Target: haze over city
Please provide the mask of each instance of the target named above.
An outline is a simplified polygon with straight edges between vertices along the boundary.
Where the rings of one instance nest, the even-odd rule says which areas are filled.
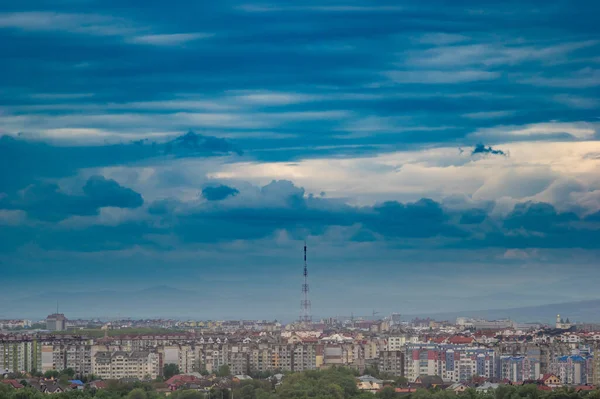
[[[2,317],[42,318],[55,311],[57,300],[67,317],[190,317],[220,320],[242,318],[297,320],[301,311],[304,240],[306,244],[312,314],[316,317],[401,313],[407,315],[448,314],[598,300],[600,248],[600,40],[597,17],[600,7],[594,2],[493,1],[294,1],[259,3],[250,1],[146,2],[143,8],[129,0],[43,2],[32,0],[0,4],[0,300]],[[553,323],[556,311],[548,307],[544,312],[499,311],[498,315]],[[569,314],[579,321],[599,321],[598,304],[588,302],[585,312],[580,305],[569,305]]]

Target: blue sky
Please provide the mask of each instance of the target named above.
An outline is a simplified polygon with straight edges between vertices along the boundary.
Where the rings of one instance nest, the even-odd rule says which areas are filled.
[[[10,301],[47,292],[135,291],[163,285],[198,293],[197,317],[234,317],[295,318],[299,311],[303,239],[308,241],[313,308],[316,316],[373,311],[410,313],[509,307],[595,298],[600,236],[600,34],[596,2],[494,1],[410,1],[146,2],[143,8],[133,1],[60,0],[52,3],[29,0],[0,5],[0,266],[2,270],[0,300]],[[89,310],[72,303],[62,310],[81,316],[119,313],[100,304]]]

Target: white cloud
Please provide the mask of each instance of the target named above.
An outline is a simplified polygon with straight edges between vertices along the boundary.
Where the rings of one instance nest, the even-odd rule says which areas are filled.
[[[558,176],[546,165],[521,165],[516,167],[513,165],[508,168],[497,168],[493,175],[487,176],[483,185],[472,194],[473,198],[477,200],[494,200],[500,197],[508,197],[518,199],[530,197],[535,195],[546,189]]]
[[[452,71],[430,70],[397,70],[384,72],[385,76],[397,83],[438,84],[456,84],[469,82],[494,80],[500,77],[500,73],[480,70],[464,70]]]
[[[176,33],[154,34],[149,27],[142,26],[124,18],[95,14],[47,12],[22,12],[0,13],[0,28],[16,29],[34,32],[64,32],[94,36],[112,36],[124,38],[127,43],[160,46],[172,46],[181,45],[196,40],[205,39],[213,36],[213,34],[197,32],[189,33]]]
[[[60,13],[52,12],[14,12],[12,13],[0,13],[0,28],[7,28],[18,29],[26,31],[45,31],[66,32],[93,35],[94,36],[122,36],[131,34],[140,31],[140,28],[135,26],[130,22],[126,20],[109,16],[93,14]]]
[[[479,112],[463,114],[462,116],[471,119],[495,119],[513,115],[517,112],[515,111],[490,111],[488,112]]]
[[[350,5],[330,6],[266,6],[249,4],[247,5],[243,5],[236,7],[236,8],[246,12],[258,13],[275,12],[304,11],[315,12],[387,12],[402,11],[406,8],[397,6],[354,6]]]
[[[543,76],[525,77],[518,82],[535,86],[564,88],[587,88],[600,86],[600,69],[595,69],[588,67],[576,72],[569,76],[557,77],[547,77]]]
[[[443,45],[451,44],[465,41],[469,40],[469,37],[462,35],[458,34],[438,33],[428,33],[419,37],[416,41],[420,43],[426,44]]]
[[[600,123],[590,122],[551,122],[547,123],[540,123],[518,126],[514,125],[502,126],[502,125],[489,128],[480,128],[469,136],[473,138],[494,138],[498,139],[510,137],[521,137],[526,138],[528,137],[567,134],[577,139],[584,140],[594,138],[600,127]]]
[[[257,185],[264,185],[275,179],[289,179],[313,193],[326,192],[328,197],[345,198],[349,203],[366,204],[393,199],[409,202],[426,196],[439,201],[460,196],[478,202],[485,203],[490,200],[500,200],[509,211],[517,200],[546,200],[554,204],[577,203],[581,205],[585,193],[600,189],[600,179],[596,176],[600,166],[600,159],[585,157],[590,151],[600,151],[600,141],[581,142],[525,142],[498,144],[497,148],[510,152],[510,157],[473,158],[466,150],[462,155],[457,148],[450,147],[390,153],[370,157],[317,159],[307,159],[292,163],[281,162],[263,163],[257,162],[227,163],[208,173],[210,178],[239,181],[249,181]],[[584,191],[579,192],[569,189],[575,193],[573,197],[559,195],[557,185],[566,180],[576,180],[586,187]],[[585,209],[591,209],[596,202],[592,197],[588,197]]]
[[[561,104],[565,105],[571,108],[580,109],[593,109],[600,108],[600,103],[597,99],[568,94],[561,94],[553,97],[554,101]]]
[[[130,43],[151,45],[158,46],[176,46],[185,44],[194,41],[202,39],[206,39],[214,36],[214,34],[208,33],[178,33],[176,34],[158,34],[135,36],[128,39]]]
[[[28,96],[33,99],[40,100],[69,100],[74,99],[89,98],[94,97],[95,93],[36,93]]]
[[[547,63],[553,63],[569,61],[568,54],[579,49],[594,46],[599,43],[595,41],[583,41],[550,46],[540,46],[514,45],[510,46],[500,43],[484,43],[437,47],[421,50],[407,52],[404,64],[429,68],[442,68],[466,66],[472,65],[481,66],[513,65],[528,61],[541,61]]]
[[[251,105],[271,105],[280,106],[299,103],[309,102],[319,100],[320,96],[306,94],[264,91],[232,91],[227,93],[232,95],[229,99],[236,102]]]

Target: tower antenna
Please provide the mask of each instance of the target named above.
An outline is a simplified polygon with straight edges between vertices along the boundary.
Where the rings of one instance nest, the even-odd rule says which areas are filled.
[[[311,303],[308,296],[309,292],[308,276],[307,267],[307,248],[306,241],[304,241],[304,272],[303,270],[304,281],[302,287],[302,293],[301,310],[300,323],[305,324],[309,324],[312,322],[311,309]]]

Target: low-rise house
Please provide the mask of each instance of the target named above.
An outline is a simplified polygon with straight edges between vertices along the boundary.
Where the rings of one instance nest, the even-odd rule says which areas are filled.
[[[61,393],[70,389],[66,386],[61,386],[59,382],[55,380],[47,380],[41,379],[43,380],[30,380],[29,383],[31,387],[43,393],[48,394]]]
[[[492,383],[487,381],[474,389],[478,392],[488,392],[494,390],[498,388],[500,384],[496,383]]]
[[[465,391],[469,388],[469,386],[465,384],[460,382],[456,382],[448,387],[448,388],[445,389],[453,391],[456,393],[461,393]]]
[[[555,374],[549,373],[544,375],[538,380],[544,385],[552,388],[556,387],[560,387],[562,385],[560,380]]]
[[[366,391],[375,393],[382,389],[384,381],[369,375],[364,375],[357,378],[357,388],[362,391]]]
[[[96,389],[98,390],[105,389],[107,385],[106,382],[107,381],[98,380],[94,380],[96,381],[92,381],[89,383],[89,387],[92,389]]]
[[[434,375],[421,375],[414,380],[414,385],[424,388],[429,389],[444,386],[444,381],[440,376]]]
[[[24,387],[20,382],[14,379],[6,379],[4,380],[0,380],[0,382],[4,383],[4,384],[12,386],[15,389],[20,389]]]
[[[382,389],[383,387],[382,385],[374,382],[366,381],[359,381],[357,384],[357,388],[362,391],[365,391],[375,393]]]

